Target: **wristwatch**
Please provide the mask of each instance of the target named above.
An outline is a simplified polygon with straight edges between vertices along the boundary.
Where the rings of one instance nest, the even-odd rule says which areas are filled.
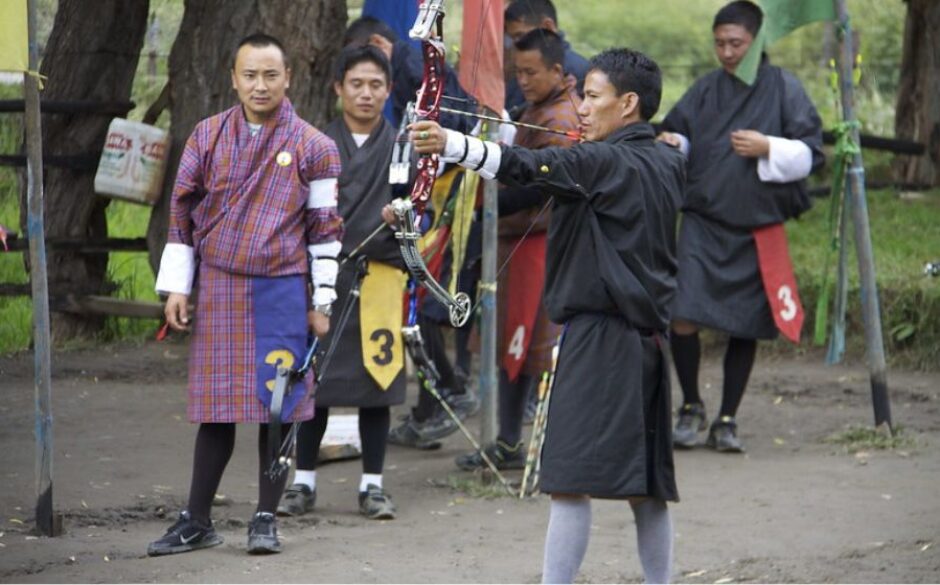
[[[322,314],[325,316],[330,317],[332,313],[332,304],[316,304],[313,306],[313,310]]]

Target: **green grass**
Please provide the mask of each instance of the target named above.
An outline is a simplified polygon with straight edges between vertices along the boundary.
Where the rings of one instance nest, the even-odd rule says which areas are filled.
[[[509,494],[504,486],[494,477],[489,477],[489,482],[483,482],[482,473],[474,473],[472,477],[449,475],[446,482],[446,486],[452,490],[472,498],[493,499],[508,497],[518,497],[518,494]]]
[[[923,199],[901,200],[893,190],[870,191],[867,197],[881,310],[885,347],[888,360],[893,365],[926,370],[936,370],[940,365],[940,280],[923,276],[922,270],[925,262],[940,260],[940,190],[925,193]],[[798,220],[789,222],[787,228],[793,263],[807,315],[804,327],[804,345],[796,351],[802,351],[812,335],[816,301],[821,288],[821,279],[828,240],[827,229],[829,200],[818,200],[815,207]],[[848,263],[850,284],[847,315],[847,356],[854,359],[864,358],[864,342],[859,283],[853,235],[850,229]],[[781,351],[793,351],[792,346],[780,340],[776,345]]]
[[[906,434],[902,425],[897,425],[890,434],[885,430],[862,426],[850,425],[844,430],[826,437],[822,442],[842,446],[847,453],[853,454],[864,451],[879,450],[901,450],[913,448],[916,444],[914,439]]]

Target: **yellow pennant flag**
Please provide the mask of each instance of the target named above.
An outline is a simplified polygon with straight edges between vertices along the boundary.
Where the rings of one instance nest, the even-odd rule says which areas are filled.
[[[28,68],[28,39],[27,16],[27,0],[1,0],[0,5],[0,70],[25,72]]]
[[[367,275],[362,282],[360,302],[360,323],[361,343],[364,367],[382,390],[387,390],[404,366],[404,348],[401,332],[403,321],[403,292],[405,287],[406,275],[399,269],[373,260],[369,262]]]

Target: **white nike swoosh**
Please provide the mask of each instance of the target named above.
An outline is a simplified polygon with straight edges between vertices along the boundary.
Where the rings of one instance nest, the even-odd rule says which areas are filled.
[[[198,536],[199,536],[199,532],[197,532],[187,538],[181,535],[180,536],[180,540],[182,544],[187,544],[193,540]]]

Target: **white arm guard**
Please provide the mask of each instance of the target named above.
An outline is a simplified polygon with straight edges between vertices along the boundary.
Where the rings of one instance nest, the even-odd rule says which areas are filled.
[[[458,132],[446,128],[447,139],[444,151],[440,158],[445,162],[456,163],[468,169],[476,171],[485,179],[494,179],[499,169],[502,151],[499,145],[494,143],[467,136]]]
[[[311,257],[311,281],[314,289],[313,300],[313,305],[328,305],[335,301],[337,297],[335,285],[338,269],[338,263],[337,259],[342,247],[339,241],[325,243],[307,246],[307,249]]]

